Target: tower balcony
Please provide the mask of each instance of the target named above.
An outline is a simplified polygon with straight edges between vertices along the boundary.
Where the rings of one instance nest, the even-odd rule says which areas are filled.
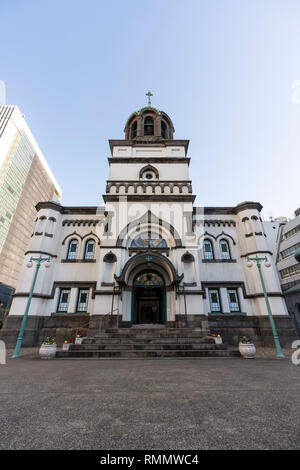
[[[125,182],[121,181],[111,181],[107,182],[106,190],[106,194],[111,194],[129,195],[131,194],[158,195],[162,194],[167,195],[186,195],[192,193],[192,188],[191,181],[143,181],[137,180],[139,181],[129,181]]]

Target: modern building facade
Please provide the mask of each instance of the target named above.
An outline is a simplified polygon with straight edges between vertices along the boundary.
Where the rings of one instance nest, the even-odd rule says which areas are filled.
[[[299,250],[300,246],[300,207],[295,212],[295,217],[288,221],[281,221],[278,235],[277,254],[276,265],[279,273],[282,291],[285,296],[287,307],[297,334],[300,338],[300,263],[295,257],[296,250]]]
[[[271,267],[264,264],[262,268],[270,303],[283,344],[290,343],[293,334],[273,257],[260,215],[262,207],[259,202],[245,202],[232,207],[199,207],[194,205],[195,197],[189,172],[188,140],[174,140],[174,127],[169,115],[148,105],[132,114],[126,123],[124,140],[110,140],[109,174],[103,206],[85,207],[65,207],[56,202],[38,202],[36,223],[23,265],[22,273],[2,335],[13,344],[16,339],[31,287],[33,272],[27,265],[31,256],[40,254],[51,257],[51,268],[41,266],[29,314],[23,344],[30,345],[37,344],[45,335],[66,336],[76,327],[85,325],[91,335],[110,317],[121,327],[155,324],[170,327],[184,325],[204,331],[220,332],[224,340],[236,345],[242,335],[247,334],[262,344],[272,344],[273,340],[262,288],[257,267],[247,267],[247,257],[257,255],[267,257]]]
[[[7,286],[7,292],[16,287],[29,241],[32,235],[36,217],[35,207],[38,202],[51,200],[59,201],[61,197],[61,190],[46,161],[23,116],[17,106],[3,105],[0,109],[0,273],[1,291],[5,295],[5,286]]]

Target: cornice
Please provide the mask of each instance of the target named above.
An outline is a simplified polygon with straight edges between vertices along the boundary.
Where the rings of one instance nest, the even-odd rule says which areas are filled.
[[[107,194],[103,195],[103,199],[105,203],[108,202],[114,202],[119,201],[119,197],[126,197],[128,201],[151,202],[157,202],[161,201],[168,202],[189,202],[193,203],[196,197],[195,195],[187,195],[173,194],[166,195],[160,194],[154,195],[156,194],[148,194],[145,193],[141,194]]]
[[[184,163],[189,165],[190,161],[190,158],[186,157],[150,157],[146,156],[148,157],[109,157],[108,160],[109,164],[114,163],[133,163],[131,164],[141,163],[145,164],[146,163]]]
[[[235,215],[244,210],[254,209],[259,211],[260,212],[262,210],[263,206],[258,202],[243,202],[234,207],[208,207],[204,206],[204,214],[209,215]]]
[[[98,214],[100,215],[104,214],[105,210],[105,206],[62,206],[52,201],[46,201],[44,202],[40,202],[35,206],[37,211],[44,209],[49,209],[54,210],[62,214],[70,214],[87,215],[89,214],[94,215]]]
[[[115,146],[138,147],[159,147],[180,146],[184,146],[186,154],[188,149],[189,144],[189,140],[183,139],[185,140],[169,139],[165,140],[160,138],[155,138],[150,141],[146,139],[143,141],[142,139],[137,141],[136,140],[116,139],[118,140],[113,139],[109,139],[108,143],[109,142],[111,153],[113,153],[113,149]]]

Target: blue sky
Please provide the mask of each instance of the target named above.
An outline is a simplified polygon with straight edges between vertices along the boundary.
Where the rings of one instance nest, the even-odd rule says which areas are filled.
[[[109,138],[123,138],[123,129],[128,116],[135,110],[146,105],[146,93],[149,89],[154,93],[152,105],[170,114],[175,127],[175,138],[190,139],[189,155],[191,159],[190,170],[197,202],[209,206],[231,206],[246,200],[260,201],[264,205],[263,214],[266,219],[280,215],[291,216],[300,203],[299,179],[300,171],[300,97],[293,100],[293,83],[300,79],[300,2],[296,0],[153,0],[149,1],[55,0],[0,0],[1,29],[0,78],[6,83],[7,104],[16,104],[26,116],[27,121],[63,191],[62,203],[66,205],[101,205],[108,171]]]

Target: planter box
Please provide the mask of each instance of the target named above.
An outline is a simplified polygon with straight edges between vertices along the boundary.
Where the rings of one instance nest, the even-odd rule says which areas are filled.
[[[75,338],[75,344],[82,344],[82,341],[87,337],[82,337],[78,338]]]
[[[56,344],[46,345],[48,344],[42,344],[39,350],[39,353],[40,359],[53,359],[56,355],[56,348],[57,348]]]
[[[249,344],[245,344],[241,343],[239,345],[239,351],[244,358],[254,358],[256,353],[256,349],[253,343]]]
[[[72,343],[63,343],[62,348],[63,351],[68,351],[71,344],[74,344]]]

